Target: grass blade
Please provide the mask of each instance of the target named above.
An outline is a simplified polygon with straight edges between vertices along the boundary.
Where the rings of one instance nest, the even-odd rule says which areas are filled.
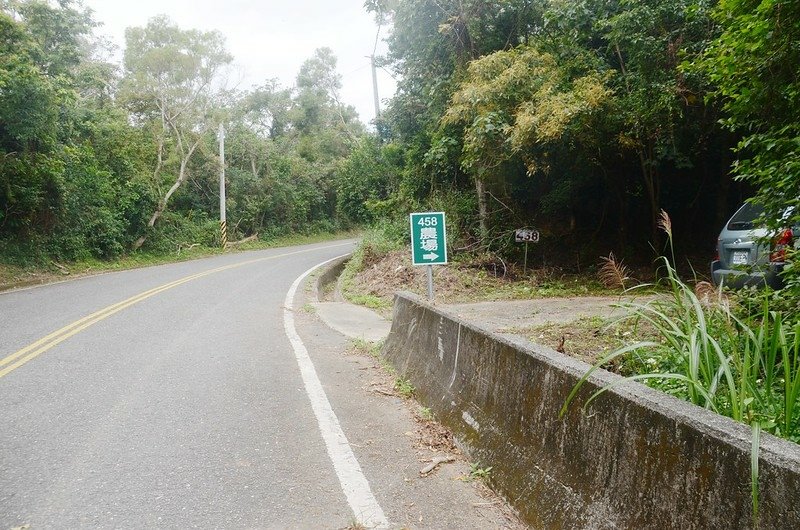
[[[752,509],[753,524],[754,528],[758,528],[759,492],[758,475],[759,477],[759,457],[761,426],[756,421],[752,426],[751,464],[751,487]]]
[[[582,386],[591,375],[595,371],[608,362],[632,351],[648,347],[658,346],[657,343],[644,341],[636,343],[616,350],[610,353],[601,359],[586,372],[573,387],[561,408],[559,412],[559,418],[563,417],[567,409]]]

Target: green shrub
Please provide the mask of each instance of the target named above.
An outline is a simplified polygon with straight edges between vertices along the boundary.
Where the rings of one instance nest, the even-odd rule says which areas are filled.
[[[348,267],[356,273],[366,269],[378,262],[381,258],[390,252],[404,247],[403,243],[399,242],[392,237],[388,237],[386,232],[380,228],[374,228],[365,233],[358,247],[355,251]]]
[[[145,243],[143,249],[149,252],[162,253],[175,252],[194,244],[206,247],[220,247],[220,235],[219,222],[209,218],[205,212],[191,212],[187,214],[171,212],[167,210],[160,218]]]
[[[720,289],[712,300],[701,300],[691,287],[680,279],[668,258],[661,257],[670,295],[665,298],[657,298],[645,303],[624,303],[619,305],[627,310],[621,320],[630,319],[636,322],[646,322],[654,329],[659,340],[626,345],[606,355],[587,371],[571,391],[561,410],[562,416],[581,387],[595,370],[614,362],[621,363],[627,380],[638,380],[740,422],[750,425],[753,431],[753,515],[757,518],[758,502],[757,475],[758,441],[761,430],[800,443],[800,323],[795,312],[775,310],[772,305],[776,293],[769,291],[745,291],[737,295],[728,295]],[[594,392],[585,403],[585,407],[614,385],[608,385]],[[672,234],[666,231],[671,245]]]
[[[620,303],[628,312],[623,318],[650,323],[660,339],[656,342],[641,342],[620,348],[607,355],[588,371],[571,393],[565,407],[572,401],[578,389],[593,371],[612,362],[621,362],[628,379],[640,380],[698,405],[747,424],[757,423],[767,432],[800,442],[800,409],[794,406],[800,394],[800,321],[787,321],[783,313],[770,308],[770,292],[762,292],[759,311],[732,306],[732,300],[719,291],[717,299],[709,303],[701,302],[690,286],[679,279],[668,260],[663,258],[670,290],[669,298],[657,298],[645,303]],[[605,391],[607,387],[593,393],[586,405]]]

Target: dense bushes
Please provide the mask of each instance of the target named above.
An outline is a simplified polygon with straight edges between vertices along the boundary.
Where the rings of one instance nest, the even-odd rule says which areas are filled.
[[[294,88],[282,88],[272,79],[245,94],[223,90],[218,73],[231,60],[218,33],[182,29],[163,16],[130,33],[123,68],[95,59],[91,16],[76,3],[26,0],[4,4],[0,13],[0,238],[5,248],[27,248],[36,240],[40,253],[64,260],[89,256],[109,258],[138,247],[164,252],[178,244],[216,244],[211,226],[218,215],[219,162],[215,134],[220,123],[227,128],[228,225],[231,238],[273,235],[387,222],[403,237],[407,213],[423,209],[446,210],[455,249],[521,257],[510,239],[514,228],[537,227],[554,259],[584,263],[613,248],[618,256],[647,263],[664,241],[654,228],[661,207],[673,213],[676,237],[685,249],[710,257],[718,228],[747,195],[756,190],[767,206],[773,228],[787,206],[797,206],[797,100],[795,2],[726,0],[715,7],[706,2],[654,0],[627,2],[430,1],[368,2],[369,7],[393,26],[385,63],[399,78],[399,89],[377,124],[378,135],[367,135],[352,109],[340,104],[336,59],[328,49],[319,49],[301,68]]]
[[[215,133],[220,123],[226,126],[229,240],[258,233],[264,239],[301,232],[333,231],[349,224],[365,222],[364,200],[386,198],[389,188],[374,166],[358,167],[371,161],[367,152],[347,162],[348,154],[371,145],[352,109],[339,105],[336,59],[329,50],[319,50],[303,66],[296,90],[280,88],[274,80],[248,93],[226,91],[218,75],[231,58],[219,33],[181,29],[165,17],[155,17],[145,27],[129,32],[123,68],[95,59],[102,54],[90,34],[95,21],[80,5],[69,1],[55,4],[37,0],[25,0],[0,6],[0,258],[21,263],[47,263],[51,260],[110,259],[140,247],[149,252],[169,253],[194,245],[215,247],[220,245],[218,187],[220,168]]]
[[[732,178],[731,167],[737,136],[720,126],[724,105],[710,96],[715,86],[702,69],[690,67],[721,34],[709,3],[656,0],[641,2],[472,2],[407,0],[393,3],[375,2],[369,5],[380,16],[390,16],[393,25],[387,62],[399,77],[398,91],[378,125],[385,143],[400,151],[397,190],[406,207],[443,208],[461,219],[462,247],[516,254],[508,239],[514,228],[536,227],[555,248],[568,239],[572,261],[591,259],[613,248],[616,254],[646,264],[663,241],[656,228],[658,211],[663,208],[672,212],[681,250],[710,256],[720,226],[751,190]],[[462,210],[463,194],[473,194],[471,210]]]

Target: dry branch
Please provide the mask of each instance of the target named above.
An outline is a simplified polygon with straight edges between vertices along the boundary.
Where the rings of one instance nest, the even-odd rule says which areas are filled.
[[[226,248],[231,247],[237,246],[258,239],[258,233],[256,233],[250,236],[249,236],[237,241],[230,241],[226,243]]]
[[[455,461],[455,458],[451,456],[440,456],[432,459],[431,463],[424,467],[420,471],[420,475],[425,476],[433,471],[440,465],[444,463],[449,463]]]

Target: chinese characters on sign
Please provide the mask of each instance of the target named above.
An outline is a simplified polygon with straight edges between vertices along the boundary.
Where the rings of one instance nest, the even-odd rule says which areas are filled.
[[[434,251],[438,250],[438,236],[435,228],[426,227],[421,229],[421,233],[420,236],[422,248],[425,251]]]
[[[412,242],[412,261],[413,265],[447,264],[447,258],[445,220],[444,212],[427,212],[410,214],[410,223]]]

